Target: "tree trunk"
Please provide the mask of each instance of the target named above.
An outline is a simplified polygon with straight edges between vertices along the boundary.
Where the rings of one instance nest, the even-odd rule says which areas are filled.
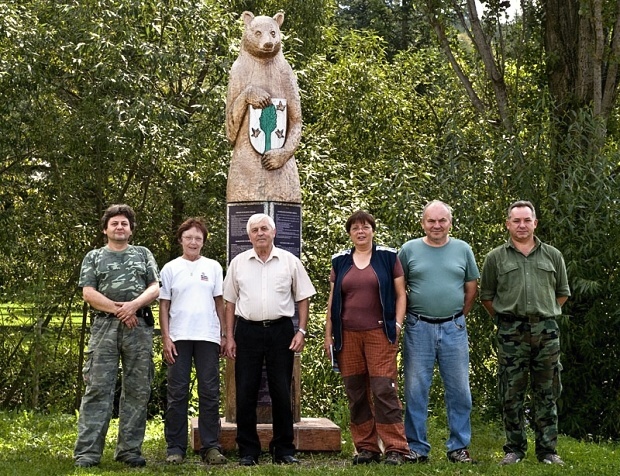
[[[589,142],[588,147],[600,148],[604,143],[607,132],[607,122],[613,109],[617,95],[618,85],[618,56],[620,52],[620,0],[616,0],[614,10],[604,9],[603,0],[545,0],[545,44],[550,91],[555,101],[557,118],[562,122],[570,121],[571,113],[587,107],[600,120],[595,136]],[[613,25],[610,29],[605,25]]]
[[[551,94],[556,99],[559,116],[563,114],[573,108],[577,101],[578,96],[576,91],[577,79],[579,75],[578,71],[579,33],[579,0],[546,0],[545,29],[545,48],[547,55],[548,80]]]

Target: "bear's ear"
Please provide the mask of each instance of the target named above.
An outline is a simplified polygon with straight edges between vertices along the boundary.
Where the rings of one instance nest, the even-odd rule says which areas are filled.
[[[283,23],[284,19],[284,13],[282,12],[278,12],[273,18],[277,24],[281,27]]]
[[[254,18],[254,14],[252,12],[248,11],[244,11],[242,14],[242,18],[247,28],[248,26],[249,28],[250,24]]]

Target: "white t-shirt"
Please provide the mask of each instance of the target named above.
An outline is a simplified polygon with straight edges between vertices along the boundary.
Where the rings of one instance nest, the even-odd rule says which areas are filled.
[[[170,300],[169,321],[169,333],[172,341],[187,340],[204,340],[220,344],[220,322],[216,313],[214,297],[222,296],[223,271],[221,266],[217,261],[201,256],[197,261],[190,261],[180,257],[168,262],[161,271],[161,285],[159,299]]]

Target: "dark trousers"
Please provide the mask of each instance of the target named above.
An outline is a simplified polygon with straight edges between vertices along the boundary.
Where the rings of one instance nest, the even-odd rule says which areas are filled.
[[[177,454],[185,455],[188,443],[188,405],[191,369],[193,360],[195,365],[198,384],[199,423],[198,427],[201,441],[201,452],[215,447],[219,448],[220,425],[219,408],[219,356],[220,346],[214,342],[185,340],[175,342],[175,346],[178,353],[173,364],[168,364],[167,407],[164,429],[168,455]]]
[[[235,375],[236,389],[237,441],[240,456],[251,456],[256,458],[260,455],[261,447],[257,431],[257,407],[263,364],[265,362],[269,391],[272,403],[273,436],[269,448],[271,454],[277,457],[294,454],[295,450],[294,443],[293,418],[290,393],[292,378],[294,354],[289,348],[295,332],[291,319],[284,317],[282,322],[275,323],[268,327],[251,324],[239,318],[235,329],[236,353]]]

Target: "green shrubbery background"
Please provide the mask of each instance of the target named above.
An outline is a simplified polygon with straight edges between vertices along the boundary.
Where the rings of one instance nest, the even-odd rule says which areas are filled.
[[[88,321],[77,285],[80,262],[87,251],[104,243],[97,225],[103,210],[112,202],[129,202],[139,213],[135,241],[152,249],[160,266],[179,254],[173,231],[186,216],[205,215],[210,231],[204,254],[226,264],[225,186],[230,147],[224,135],[224,108],[228,71],[238,52],[242,26],[238,16],[245,9],[268,14],[285,9],[285,53],[298,75],[304,120],[303,141],[296,155],[303,192],[303,260],[319,292],[312,304],[311,338],[303,354],[302,413],[307,416],[327,416],[346,426],[346,410],[340,381],[322,356],[322,334],[331,254],[348,245],[343,223],[351,212],[362,207],[378,218],[377,241],[395,247],[420,234],[419,213],[426,200],[441,199],[454,206],[454,235],[470,243],[481,266],[485,254],[504,240],[505,208],[515,199],[530,199],[536,204],[540,221],[537,235],[565,253],[572,293],[561,320],[564,371],[560,421],[562,432],[581,438],[620,438],[620,302],[619,125],[617,105],[601,112],[595,100],[558,92],[557,65],[563,58],[548,55],[543,38],[550,17],[543,14],[552,2],[520,2],[528,8],[522,17],[508,23],[489,13],[482,21],[506,90],[507,109],[499,108],[498,79],[490,80],[473,39],[460,27],[453,2],[373,2],[318,0],[303,1],[86,0],[80,1],[6,0],[0,6],[0,409],[73,414],[79,403],[81,354],[88,336]],[[489,420],[497,419],[493,324],[478,304],[469,317],[472,388],[476,411]],[[437,44],[435,33],[442,28],[483,106],[474,103]],[[165,372],[159,365],[151,412],[161,415]],[[433,387],[432,414],[443,412],[441,385]],[[610,9],[603,12],[610,33],[618,13]],[[484,2],[501,15],[504,2]],[[567,0],[566,13],[580,2]]]

